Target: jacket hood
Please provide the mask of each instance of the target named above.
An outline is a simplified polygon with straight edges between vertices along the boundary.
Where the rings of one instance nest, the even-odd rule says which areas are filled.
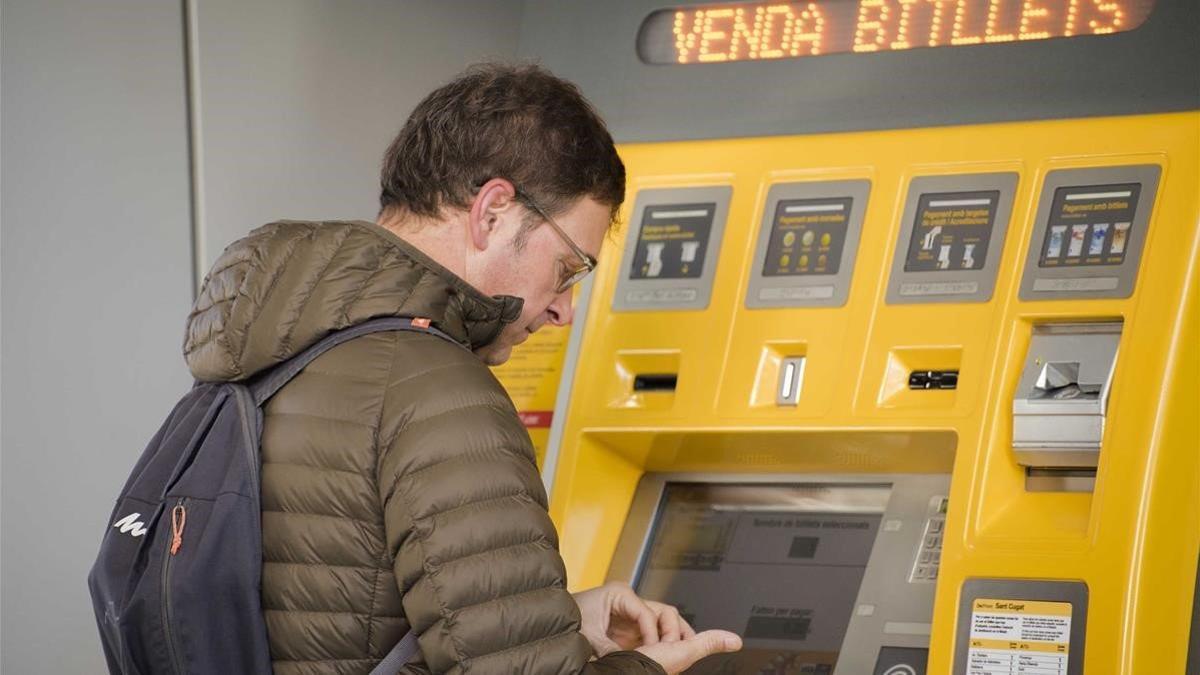
[[[183,353],[192,375],[200,381],[240,381],[292,357],[330,333],[373,318],[391,316],[431,318],[432,324],[471,350],[485,346],[521,314],[522,300],[511,296],[487,297],[391,232],[372,223],[360,221],[280,221],[260,227],[226,249],[206,277],[188,320]]]

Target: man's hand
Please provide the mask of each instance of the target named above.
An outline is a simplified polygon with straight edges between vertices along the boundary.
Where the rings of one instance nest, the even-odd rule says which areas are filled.
[[[739,651],[742,646],[741,638],[733,633],[721,630],[708,630],[689,638],[674,642],[661,642],[651,645],[645,645],[635,650],[647,656],[660,664],[668,675],[676,675],[691,667],[697,661],[712,654]]]
[[[661,641],[672,642],[693,637],[697,634],[682,618],[676,608],[662,603],[643,600],[635,594],[628,584],[612,582],[574,595],[582,616],[581,632],[588,640],[597,656],[620,650],[632,650],[641,646],[657,644]]]
[[[582,616],[581,632],[588,640],[597,656],[620,650],[637,650],[661,664],[669,675],[674,675],[685,670],[698,660],[714,653],[738,651],[741,647],[741,638],[727,631],[711,630],[698,635],[673,606],[639,598],[627,584],[609,583],[574,595]]]

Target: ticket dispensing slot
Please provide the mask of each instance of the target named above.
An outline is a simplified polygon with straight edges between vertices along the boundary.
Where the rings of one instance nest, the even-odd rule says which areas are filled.
[[[631,350],[618,352],[615,363],[615,377],[611,382],[609,392],[609,406],[613,408],[626,409],[665,410],[673,407],[680,371],[680,351],[669,350]]]
[[[1047,489],[1047,478],[1057,471],[1064,471],[1064,477],[1078,477],[1081,469],[1093,474],[1097,466],[1115,363],[1122,327],[1120,322],[1103,323],[1051,324],[1035,326],[1021,377],[1013,403],[1013,447],[1018,462],[1027,468],[1029,489]],[[1067,481],[1059,489],[1070,489]]]

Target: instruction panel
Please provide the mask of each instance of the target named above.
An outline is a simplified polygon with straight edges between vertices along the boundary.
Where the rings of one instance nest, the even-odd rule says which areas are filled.
[[[763,206],[755,253],[753,272],[748,282],[745,299],[747,308],[798,307],[841,307],[847,301],[870,185],[866,178],[836,181],[811,181],[773,184]]]
[[[1042,185],[1019,293],[1021,300],[1049,300],[1071,298],[1127,298],[1134,292],[1142,251],[1149,241],[1151,217],[1162,169],[1158,164],[1053,170],[1048,173]]]
[[[722,236],[732,191],[732,186],[691,187],[642,189],[638,192],[632,212],[632,220],[626,240],[620,274],[612,301],[613,311],[650,310],[699,310],[707,307],[711,294]]]
[[[983,192],[921,194],[904,268],[906,272],[945,270],[977,270],[982,268],[986,259],[1000,193],[995,190]]]
[[[846,236],[852,199],[846,198],[802,200],[781,200],[777,206],[766,257],[762,270],[763,276],[781,276],[837,273]]]
[[[1046,267],[1077,265],[1118,265],[1124,262],[1141,187],[1138,183],[1084,187],[1064,187],[1056,190],[1049,223],[1043,242],[1039,266]]]
[[[887,295],[888,304],[919,303],[964,303],[989,301],[993,293],[1019,175],[1012,172],[996,173],[916,176],[910,181],[896,245]]]
[[[695,278],[701,276],[716,207],[715,203],[660,206],[648,206],[645,210],[631,275],[635,279],[659,278],[664,279]]]
[[[967,675],[1064,675],[1068,674],[1072,612],[1071,603],[978,598],[973,601],[969,639]]]

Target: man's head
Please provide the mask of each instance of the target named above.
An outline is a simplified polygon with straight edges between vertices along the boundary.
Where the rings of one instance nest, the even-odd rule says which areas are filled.
[[[534,65],[479,64],[429,95],[416,108],[388,150],[383,162],[380,223],[395,229],[482,292],[491,295],[512,295],[525,299],[522,316],[479,353],[489,364],[503,363],[513,348],[546,323],[562,325],[572,320],[571,291],[563,284],[593,262],[624,198],[625,170],[603,121],[574,85]]]

